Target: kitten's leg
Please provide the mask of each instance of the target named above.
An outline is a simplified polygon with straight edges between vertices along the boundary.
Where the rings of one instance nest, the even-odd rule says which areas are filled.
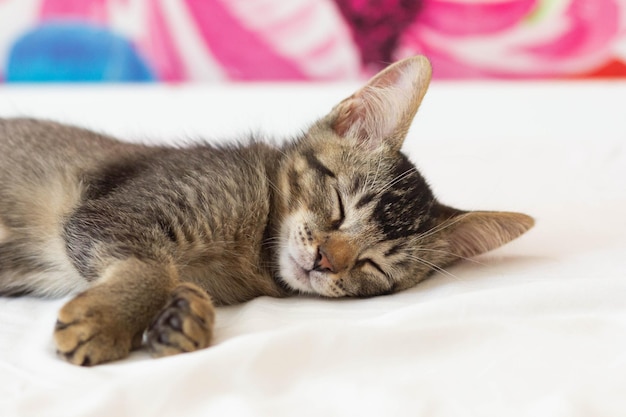
[[[60,310],[54,336],[58,352],[70,362],[79,365],[93,365],[126,357],[132,349],[140,347],[143,333],[152,319],[163,306],[178,282],[177,274],[174,266],[156,262],[143,262],[133,257],[125,260],[117,261],[107,268],[96,284],[70,301]]]
[[[147,343],[152,355],[158,357],[193,351],[207,347],[210,343],[212,335],[215,314],[213,305],[209,297],[204,290],[191,283],[186,283],[178,286],[173,292],[165,307],[154,320],[147,331]]]

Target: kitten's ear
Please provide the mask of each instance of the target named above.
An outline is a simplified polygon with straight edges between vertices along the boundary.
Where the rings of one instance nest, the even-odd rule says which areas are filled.
[[[395,150],[399,150],[420,104],[425,94],[431,78],[431,66],[427,58],[420,55],[403,60],[391,65],[376,75],[363,87],[351,96],[339,103],[328,116],[331,122],[332,129],[341,137],[351,138],[371,149],[375,149],[385,146]]]
[[[518,237],[534,226],[534,219],[524,214],[511,212],[500,212],[478,211],[465,212],[441,205],[441,215],[439,227],[441,235],[448,244],[448,251],[457,258],[466,258],[475,256],[494,249],[503,245]]]

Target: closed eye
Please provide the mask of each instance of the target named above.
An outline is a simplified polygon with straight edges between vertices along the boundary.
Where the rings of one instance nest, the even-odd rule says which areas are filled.
[[[380,273],[386,277],[388,277],[388,275],[387,274],[379,264],[370,258],[364,258],[357,262],[358,264],[363,265],[368,265],[375,269]]]
[[[333,210],[332,221],[332,228],[338,229],[343,223],[345,219],[345,210],[341,196],[337,190],[335,189],[336,202]]]

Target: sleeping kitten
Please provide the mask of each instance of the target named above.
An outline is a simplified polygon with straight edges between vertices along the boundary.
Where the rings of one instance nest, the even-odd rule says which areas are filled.
[[[51,296],[79,293],[60,310],[53,337],[59,353],[72,364],[92,365],[125,357],[144,340],[155,357],[206,348],[211,340],[215,305],[235,304],[263,295],[279,297],[302,293],[333,297],[364,297],[391,293],[411,287],[435,271],[457,260],[489,251],[521,235],[533,225],[533,220],[524,214],[496,212],[465,212],[441,205],[412,163],[399,150],[430,81],[431,69],[425,57],[413,57],[390,66],[310,128],[307,133],[280,148],[255,141],[243,146],[196,145],[184,149],[131,144],[75,127],[28,119],[0,120],[0,293]]]

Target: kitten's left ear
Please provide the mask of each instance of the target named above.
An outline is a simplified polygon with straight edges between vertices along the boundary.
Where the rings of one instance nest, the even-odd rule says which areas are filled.
[[[427,58],[423,56],[415,56],[393,64],[373,77],[367,84],[351,96],[339,103],[328,116],[333,130],[341,137],[351,138],[373,150],[385,146],[395,150],[399,150],[420,104],[427,90],[431,77],[431,66]]]
[[[463,258],[472,257],[494,249],[503,245],[518,237],[534,226],[534,218],[521,213],[507,212],[474,211],[466,212],[439,205],[440,216],[439,225],[435,227],[440,230],[439,234],[446,241],[451,257],[450,262]]]

